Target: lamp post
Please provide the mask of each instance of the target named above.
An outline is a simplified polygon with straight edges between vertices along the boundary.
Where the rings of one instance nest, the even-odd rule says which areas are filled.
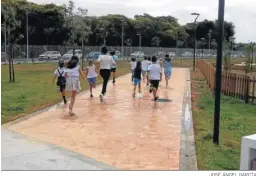
[[[124,30],[123,21],[125,20],[121,20],[122,24],[122,42],[121,55],[123,58],[124,54],[123,48],[124,44]]]
[[[195,70],[195,64],[196,50],[196,22],[200,14],[198,13],[191,13],[191,15],[196,16],[195,20],[194,21],[194,52],[193,67],[194,72]]]
[[[222,63],[223,45],[224,26],[224,14],[225,4],[225,0],[219,0],[218,19],[218,38],[217,43],[218,41],[217,50],[217,60],[216,65],[215,84],[215,100],[214,119],[214,123],[213,138],[213,142],[218,145],[219,145],[219,131],[220,115],[220,111],[221,85],[221,81]]]
[[[205,38],[201,38],[202,46],[202,56],[201,56],[203,60],[204,56],[204,48],[205,42]]]
[[[139,37],[139,50],[141,50],[141,34],[137,34]]]
[[[26,11],[26,34],[27,48],[26,46],[27,52],[27,61],[29,58],[29,42],[28,29],[28,8]],[[33,62],[33,61],[32,60],[32,62]]]
[[[209,50],[209,54],[210,54],[211,44],[211,40],[212,30],[210,29],[208,34],[209,44],[208,43],[209,47],[208,45]]]

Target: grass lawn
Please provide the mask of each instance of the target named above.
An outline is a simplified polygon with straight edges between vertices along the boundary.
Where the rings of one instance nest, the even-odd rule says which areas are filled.
[[[193,114],[195,135],[196,147],[197,161],[199,170],[238,170],[240,163],[240,152],[241,140],[242,136],[250,135],[256,133],[256,105],[246,104],[243,101],[222,95],[221,106],[220,135],[220,145],[218,146],[214,145],[212,141],[213,126],[214,106],[214,99],[209,89],[203,76],[200,72],[196,71],[197,72],[191,72],[192,80],[192,100]]]
[[[60,93],[57,93],[56,88],[56,83],[52,84],[53,73],[56,68],[56,63],[48,63],[44,64],[37,64],[33,65],[31,64],[27,64],[15,65],[16,83],[9,83],[8,65],[2,65],[1,77],[2,89],[2,101],[1,122],[2,124],[11,121],[20,117],[26,115],[54,104],[62,100]],[[123,75],[130,72],[130,66],[128,61],[118,61],[117,72],[117,76]],[[86,90],[88,85],[86,81],[81,81],[83,91]],[[101,83],[102,81],[101,77],[98,77],[97,83]]]

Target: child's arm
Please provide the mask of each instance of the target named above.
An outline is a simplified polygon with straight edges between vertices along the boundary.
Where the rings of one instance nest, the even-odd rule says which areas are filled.
[[[54,83],[57,77],[56,73],[53,78],[52,83]]]
[[[84,80],[85,78],[86,80],[86,78],[82,70],[80,68],[79,70],[80,74]]]
[[[114,61],[113,56],[111,60],[111,65],[112,65],[116,66],[116,62]]]
[[[86,68],[85,71],[85,75],[87,78],[88,74],[88,68]]]

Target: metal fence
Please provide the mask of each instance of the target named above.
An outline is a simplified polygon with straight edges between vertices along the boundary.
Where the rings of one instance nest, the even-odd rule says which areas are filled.
[[[107,47],[111,50],[116,50],[121,52],[123,57],[129,57],[133,52],[137,51],[141,51],[146,55],[152,55],[159,51],[175,53],[176,57],[188,58],[192,58],[194,52],[193,48],[172,48],[150,47],[126,47],[128,46],[123,47],[123,53],[122,51],[122,47],[120,46],[109,46]],[[38,58],[38,56],[46,51],[59,51],[61,55],[63,55],[70,50],[74,49],[73,48],[72,46],[62,46],[58,45],[46,46],[28,45],[28,58]],[[26,59],[27,57],[27,46],[25,45],[17,45],[13,47],[12,56],[16,59]],[[209,58],[216,57],[217,51],[214,49],[208,50],[210,49],[197,49],[196,52],[196,57],[200,57]],[[80,49],[82,50],[84,55],[85,55],[93,51],[100,51],[101,47],[102,46],[76,46],[76,49]],[[230,52],[234,58],[244,57],[244,51],[230,51]],[[1,52],[9,51],[9,47],[8,45],[5,49],[5,46],[1,46]]]

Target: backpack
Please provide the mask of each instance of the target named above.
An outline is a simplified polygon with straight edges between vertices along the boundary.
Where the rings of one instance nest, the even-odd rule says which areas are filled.
[[[59,75],[57,82],[57,86],[64,86],[66,83],[66,78],[63,76],[64,70],[61,74],[60,71],[57,69],[59,73],[60,77]]]

